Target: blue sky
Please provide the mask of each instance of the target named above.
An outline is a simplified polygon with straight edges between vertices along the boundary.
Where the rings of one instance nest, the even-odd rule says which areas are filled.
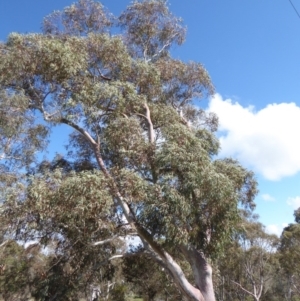
[[[300,20],[288,0],[250,0],[246,1],[236,0],[169,0],[171,11],[176,15],[182,17],[188,28],[186,43],[172,50],[173,56],[186,61],[192,60],[201,62],[211,75],[217,94],[211,99],[202,103],[204,107],[217,113],[220,119],[220,136],[222,144],[221,156],[230,156],[238,159],[246,166],[255,171],[258,180],[260,192],[256,199],[257,207],[256,211],[269,231],[279,234],[285,224],[293,222],[293,210],[300,207]],[[49,13],[74,3],[72,0],[25,0],[1,0],[0,5],[0,40],[4,41],[10,32],[39,32],[42,19]],[[118,15],[130,1],[124,0],[103,0],[102,2],[113,14]],[[55,135],[56,144],[65,143],[67,138]],[[300,11],[300,1],[294,0],[295,7]]]

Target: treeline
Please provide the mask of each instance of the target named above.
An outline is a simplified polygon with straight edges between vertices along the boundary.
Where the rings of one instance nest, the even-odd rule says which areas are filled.
[[[152,262],[137,241],[133,241],[131,245],[129,240],[113,247],[106,244],[101,247],[102,252],[111,253],[111,260],[99,260],[99,248],[95,251],[87,246],[82,245],[75,242],[68,250],[63,252],[50,243],[47,248],[43,248],[37,243],[32,242],[27,248],[13,240],[7,240],[1,245],[0,254],[0,291],[2,299],[7,301],[16,300],[109,300],[114,301],[137,300],[157,301],[162,300],[185,300],[183,296],[171,279],[160,266]],[[256,218],[244,216],[240,231],[233,236],[231,241],[226,247],[222,256],[212,263],[215,272],[213,277],[216,297],[217,301],[248,301],[252,300],[269,301],[295,301],[300,300],[300,224],[296,223],[290,225],[284,229],[280,238],[266,233],[262,224],[258,222]],[[119,258],[115,253],[120,253],[121,248],[131,248],[131,253],[126,257]],[[186,273],[192,275],[189,267],[185,264],[184,268]],[[295,218],[299,221],[299,211],[295,211]],[[179,256],[177,260],[184,265]]]

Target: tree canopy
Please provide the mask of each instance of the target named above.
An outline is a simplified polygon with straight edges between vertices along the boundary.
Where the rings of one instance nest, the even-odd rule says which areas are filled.
[[[54,269],[59,269],[67,283],[76,283],[84,287],[99,280],[99,267],[110,265],[114,258],[143,255],[162,267],[184,297],[190,300],[214,301],[210,260],[217,258],[239,224],[241,207],[252,210],[257,189],[254,174],[232,159],[216,159],[220,145],[215,134],[218,124],[217,116],[199,108],[199,100],[209,97],[214,91],[208,72],[199,62],[185,62],[172,58],[170,50],[173,45],[180,45],[184,42],[186,29],[181,19],[173,16],[164,0],[133,1],[118,18],[111,15],[100,3],[89,0],[81,0],[61,11],[54,12],[43,20],[43,33],[25,35],[13,33],[0,46],[0,162],[2,198],[1,214],[2,240],[13,239],[17,241],[33,241],[49,249],[54,255],[53,262],[43,277],[55,281]],[[47,149],[51,140],[51,130],[55,127],[68,127],[73,130],[69,137],[68,154],[49,161],[40,159],[37,152]],[[58,296],[51,290],[48,281],[44,288],[43,300],[72,298],[70,292],[64,291]],[[125,237],[138,237],[141,243],[139,248],[124,246]]]

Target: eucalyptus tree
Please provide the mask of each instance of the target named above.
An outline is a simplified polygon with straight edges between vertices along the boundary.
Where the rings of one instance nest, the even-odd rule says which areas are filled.
[[[281,265],[281,273],[283,276],[280,283],[282,288],[283,294],[286,300],[295,300],[300,297],[300,274],[299,270],[300,254],[300,218],[299,220],[300,212],[300,207],[294,211],[295,223],[291,224],[284,228],[280,238],[279,258]]]
[[[256,184],[253,174],[233,159],[214,159],[220,146],[214,133],[217,129],[217,117],[199,108],[198,101],[213,94],[213,87],[206,69],[198,62],[185,62],[172,58],[170,50],[173,45],[180,45],[184,42],[186,30],[181,20],[171,14],[165,1],[161,0],[134,1],[116,18],[107,12],[100,3],[89,0],[81,0],[59,12],[55,12],[44,19],[42,34],[11,34],[5,42],[0,44],[0,115],[1,155],[5,180],[16,176],[34,163],[36,151],[47,147],[48,134],[53,127],[68,127],[73,130],[68,143],[69,153],[65,160],[72,163],[52,168],[41,168],[32,174],[28,173],[17,183],[12,181],[4,196],[6,202],[0,216],[7,226],[4,237],[15,234],[18,240],[32,239],[46,245],[51,242],[56,245],[56,253],[65,255],[70,260],[81,254],[69,267],[72,273],[85,267],[84,253],[90,249],[89,264],[97,265],[120,257],[140,255],[118,246],[128,235],[140,238],[143,252],[163,268],[187,300],[215,301],[212,279],[211,261],[218,256],[240,219],[239,207],[253,208]],[[187,262],[193,276],[188,279],[182,261]]]
[[[258,222],[258,217],[249,212],[243,212],[243,220],[235,233],[231,242],[229,241],[225,254],[218,259],[217,264],[218,271],[216,279],[216,294],[219,300],[235,300],[244,301],[249,299],[258,300],[269,300],[266,295],[274,296],[273,292],[276,285],[276,277],[279,269],[279,265],[277,252],[279,241],[277,236],[266,233],[264,226]]]

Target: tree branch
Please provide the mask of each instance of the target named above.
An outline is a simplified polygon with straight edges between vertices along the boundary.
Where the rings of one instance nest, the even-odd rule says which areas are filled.
[[[124,239],[128,236],[136,236],[139,234],[135,233],[133,233],[131,234],[122,236],[118,235],[114,235],[113,237],[100,241],[93,243],[93,246],[102,245],[106,243],[108,243],[118,238],[124,238]]]
[[[167,43],[163,45],[161,49],[149,59],[146,60],[146,59],[145,60],[147,63],[153,61],[153,59],[160,55],[167,47],[171,45],[172,41],[172,39],[176,37],[177,34],[178,36],[178,33],[175,33],[174,35],[170,37],[170,39]],[[144,58],[145,58],[147,57],[145,57],[145,53],[146,49],[145,48],[144,54]]]
[[[9,241],[10,243],[10,240],[8,240],[4,241],[4,242],[0,244],[0,248],[5,246]]]
[[[95,141],[87,131],[80,127],[78,125],[71,121],[65,118],[61,118],[60,121],[60,122],[68,125],[82,134],[91,144],[93,146],[97,145],[97,143]]]
[[[142,117],[145,118],[148,124],[148,135],[149,141],[150,143],[154,143],[155,139],[155,136],[153,124],[151,118],[149,106],[148,107],[147,103],[144,103],[144,107],[146,110],[146,115],[141,114],[137,113],[137,115]]]
[[[130,257],[141,256],[139,255],[146,253],[143,251],[139,251],[141,252],[129,253],[122,254],[116,255],[114,255],[108,259],[109,261],[112,260],[122,258],[126,258]]]
[[[232,280],[229,280],[232,282],[237,285],[245,292],[249,294],[255,298],[256,300],[257,298],[257,296],[251,292],[245,289],[241,284],[236,282]]]
[[[98,71],[101,78],[108,81],[111,81],[112,79],[107,77],[104,75],[103,74],[100,70],[99,67],[96,67],[97,71]]]
[[[204,300],[200,290],[191,285],[185,276],[181,268],[172,257],[169,253],[164,250],[154,239],[149,232],[137,222],[134,214],[131,210],[125,198],[121,194],[113,178],[110,174],[105,165],[100,152],[100,145],[96,143],[92,137],[83,129],[76,124],[64,118],[60,118],[60,122],[68,125],[72,127],[81,133],[92,145],[97,162],[100,168],[104,174],[111,183],[111,188],[112,194],[117,200],[128,222],[132,224],[136,230],[138,234],[143,241],[147,242],[155,254],[157,258],[164,263],[181,289],[182,293],[189,297],[191,300],[200,301]],[[149,139],[152,144],[154,141],[154,134],[153,125],[150,116],[150,110],[147,104],[145,102],[146,113],[146,117],[148,122],[149,128]]]

